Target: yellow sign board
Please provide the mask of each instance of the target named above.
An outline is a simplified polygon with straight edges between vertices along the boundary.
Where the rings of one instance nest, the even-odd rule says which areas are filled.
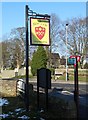
[[[30,18],[30,41],[31,45],[50,45],[50,24],[49,19],[41,18]]]

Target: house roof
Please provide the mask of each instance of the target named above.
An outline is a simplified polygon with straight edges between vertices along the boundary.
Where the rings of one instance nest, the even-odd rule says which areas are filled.
[[[60,59],[60,57],[58,53],[52,53],[50,54],[52,59]]]

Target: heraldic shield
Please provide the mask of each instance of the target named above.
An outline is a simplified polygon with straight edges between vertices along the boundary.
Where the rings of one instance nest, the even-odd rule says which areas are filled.
[[[39,27],[35,27],[35,32],[37,36],[39,39],[40,40],[44,37],[45,33],[45,28],[40,26]]]

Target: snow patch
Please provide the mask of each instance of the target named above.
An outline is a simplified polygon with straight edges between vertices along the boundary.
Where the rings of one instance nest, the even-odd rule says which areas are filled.
[[[10,115],[11,115],[14,113],[12,112],[7,113]]]
[[[40,113],[44,112],[44,111],[41,107]]]
[[[7,114],[0,114],[0,118],[6,118],[10,115]]]
[[[19,108],[14,110],[16,111],[14,112],[19,112],[23,109]]]
[[[9,103],[7,99],[1,98],[0,99],[0,107],[4,105],[8,105]]]
[[[22,116],[17,118],[21,118],[23,120],[29,120],[31,118],[25,115]]]
[[[26,111],[26,110],[22,108],[18,108],[16,109],[15,110],[16,114],[19,115],[17,114],[22,113]]]
[[[40,118],[40,120],[46,120],[44,118]]]

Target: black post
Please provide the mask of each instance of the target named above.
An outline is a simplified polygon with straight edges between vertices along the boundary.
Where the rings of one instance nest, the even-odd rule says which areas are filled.
[[[75,89],[74,94],[74,100],[76,105],[77,113],[77,120],[79,120],[79,95],[78,82],[78,68],[77,55],[76,58],[76,65],[74,69],[74,83],[75,81],[74,85]]]
[[[77,120],[79,120],[79,94],[78,81],[78,68],[77,55],[76,57],[76,87],[77,85],[76,92],[76,96],[77,94],[76,100],[77,112]]]
[[[48,111],[48,69],[46,69],[46,84],[45,88],[46,100],[46,111]]]
[[[74,66],[74,100],[76,103],[76,66]]]
[[[29,68],[28,70],[29,66],[29,63],[28,65],[29,59],[29,47],[28,34],[28,9],[29,9],[27,4],[25,10],[26,14],[25,12],[26,16],[26,22],[25,20],[26,24],[26,82],[25,95],[26,99],[25,97],[26,102],[25,100],[26,104],[26,110],[28,113],[29,109]]]
[[[37,68],[37,109],[39,112],[39,70]]]

